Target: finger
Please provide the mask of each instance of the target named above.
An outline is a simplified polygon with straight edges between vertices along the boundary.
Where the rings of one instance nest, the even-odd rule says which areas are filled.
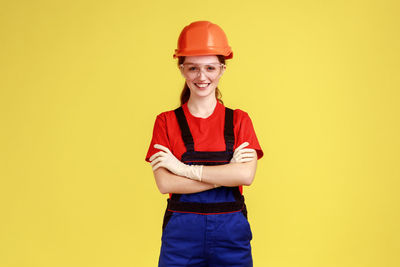
[[[252,149],[248,148],[250,149],[244,149],[238,150],[238,152],[236,153],[241,154],[256,154],[256,150]]]
[[[237,151],[235,151],[232,156],[232,158],[236,158],[237,156]]]
[[[152,167],[153,166],[157,164],[157,163],[162,162],[163,158],[161,157],[159,157],[157,158],[150,163]]]
[[[233,157],[235,157],[240,150],[238,149],[236,149],[233,154]]]
[[[153,154],[149,159],[151,161],[158,157],[162,151],[160,151],[158,152]]]
[[[152,170],[154,171],[158,169],[159,167],[163,167],[161,165],[161,163],[158,164],[154,166],[153,166]]]
[[[243,156],[245,157],[241,157],[240,160],[252,160],[258,158],[254,156]]]
[[[241,155],[243,156],[244,155],[248,157],[250,156],[254,156],[253,157],[257,155],[256,151],[249,151],[247,152],[242,152]]]
[[[239,158],[248,157],[254,157],[255,153],[256,154],[255,150],[251,149],[240,149],[242,150],[238,150],[235,156],[235,157]]]
[[[239,150],[249,145],[249,142],[245,142],[243,143],[234,150]]]
[[[245,154],[244,149],[240,149],[236,151],[236,153],[235,157],[241,157],[242,154],[243,156],[244,152]]]
[[[253,160],[257,158],[256,157],[252,155],[246,154],[248,155],[241,155],[237,160],[237,162],[243,163],[244,162],[248,162]]]
[[[167,155],[166,154],[164,151],[160,151],[152,155],[149,159],[151,161],[158,157],[163,156]]]
[[[239,150],[249,145],[249,143],[248,142],[244,142],[235,149],[239,149]]]
[[[163,160],[159,160],[153,164],[152,163],[152,167],[153,171],[159,168],[160,167],[165,167],[165,162]]]
[[[244,149],[241,149],[237,152],[241,151],[239,152],[243,153],[255,152],[255,150],[250,148],[242,148]]]
[[[240,160],[251,160],[257,158],[254,156],[245,156],[240,158],[242,159]]]
[[[169,149],[166,147],[159,144],[155,144],[154,147],[155,148],[165,151],[167,153],[171,153]]]
[[[237,156],[235,157],[239,159],[248,158],[252,158],[256,157],[257,154],[255,152],[251,151],[247,152],[241,152],[243,151],[239,152]]]
[[[241,163],[248,162],[252,161],[254,159],[252,158],[245,158],[240,161]]]

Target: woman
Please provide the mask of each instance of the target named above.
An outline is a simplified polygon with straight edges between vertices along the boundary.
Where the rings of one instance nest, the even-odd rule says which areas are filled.
[[[159,266],[252,266],[252,259],[250,242],[252,237],[242,190],[243,185],[250,185],[254,179],[257,162],[263,155],[250,119],[247,113],[239,109],[233,110],[225,107],[221,99],[217,83],[226,69],[225,60],[232,58],[233,54],[224,32],[219,26],[208,21],[196,21],[185,27],[179,36],[178,47],[175,51],[174,58],[178,58],[178,65],[186,83],[181,95],[181,104],[179,108],[161,113],[157,116],[154,127],[152,140],[145,160],[151,162],[157,186],[161,193],[169,193],[168,203],[164,218]]]

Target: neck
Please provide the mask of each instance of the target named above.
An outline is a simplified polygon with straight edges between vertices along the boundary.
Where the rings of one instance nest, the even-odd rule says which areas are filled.
[[[209,97],[200,99],[196,98],[190,97],[188,101],[187,106],[191,114],[196,117],[205,118],[209,117],[213,112],[216,107],[217,101],[214,94]]]

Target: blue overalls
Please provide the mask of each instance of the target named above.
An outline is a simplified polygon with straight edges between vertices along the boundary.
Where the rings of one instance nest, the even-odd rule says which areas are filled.
[[[250,242],[252,238],[252,233],[247,218],[247,212],[244,198],[238,187],[227,187],[223,186],[205,191],[191,194],[172,194],[168,200],[163,222],[162,243],[159,261],[159,267],[191,266],[202,267],[222,267],[226,266],[233,267],[253,267]],[[233,119],[233,110],[225,107],[225,119],[224,136],[227,150],[214,152],[194,150],[194,142],[185,116],[181,106],[174,111],[180,127],[186,151],[182,156],[181,161],[190,165],[217,165],[228,164],[232,158],[234,142]]]

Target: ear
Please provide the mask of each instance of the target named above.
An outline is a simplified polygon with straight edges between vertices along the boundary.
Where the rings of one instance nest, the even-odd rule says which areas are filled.
[[[184,77],[185,78],[183,71],[181,67],[178,67],[183,78]]]
[[[221,77],[225,71],[226,69],[226,65],[223,65],[223,67],[219,76]]]

